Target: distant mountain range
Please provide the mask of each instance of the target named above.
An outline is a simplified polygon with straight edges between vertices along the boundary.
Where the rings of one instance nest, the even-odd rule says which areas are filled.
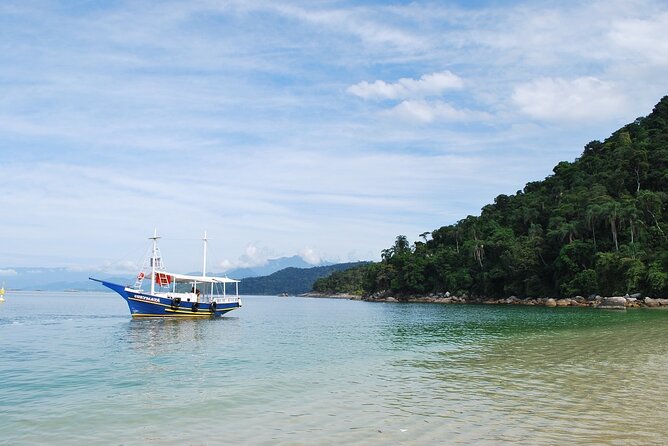
[[[369,262],[354,262],[307,268],[299,268],[289,267],[273,273],[267,276],[257,277],[251,277],[242,279],[239,287],[240,294],[247,295],[276,295],[285,293],[291,295],[297,295],[311,291],[314,283],[317,279],[328,276],[334,272],[341,271],[361,266]]]
[[[93,276],[108,280],[114,281],[124,284],[132,281],[130,274],[121,277],[117,274],[104,274],[96,271],[74,270],[63,267],[56,267],[52,268],[44,267],[11,267],[7,268],[0,268],[1,274],[0,281],[4,282],[7,289],[16,290],[36,290],[53,291],[76,290],[87,291],[100,290],[99,284],[91,281],[87,278]]]
[[[0,283],[4,282],[7,289],[20,290],[33,290],[56,291],[72,290],[83,291],[101,291],[106,290],[97,283],[88,280],[89,276],[122,284],[129,284],[134,282],[134,274],[112,274],[91,270],[75,270],[63,267],[0,267]],[[293,256],[268,260],[264,265],[246,268],[239,268],[222,273],[222,272],[208,273],[213,275],[222,276],[226,275],[231,278],[240,279],[262,276],[268,276],[280,270],[288,268],[309,270],[314,267],[298,256]],[[327,267],[333,264],[325,262],[318,267]],[[200,274],[199,271],[192,274]]]
[[[268,260],[266,264],[258,266],[243,268],[237,268],[226,272],[227,276],[233,278],[240,279],[252,277],[266,276],[286,268],[310,268],[318,266],[328,266],[333,264],[329,262],[322,262],[318,265],[314,265],[306,262],[299,256],[296,255],[291,257],[285,257]]]

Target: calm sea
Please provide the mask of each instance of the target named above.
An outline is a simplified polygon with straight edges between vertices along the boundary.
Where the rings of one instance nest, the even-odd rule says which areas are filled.
[[[131,320],[125,302],[115,295],[103,293],[9,293],[0,305],[0,444],[82,444],[264,444],[268,445],[393,444],[525,444],[529,445],[602,444],[665,444],[668,438],[668,311],[646,310],[611,312],[579,308],[557,308],[371,303],[344,300],[268,297],[246,297],[243,308],[220,320]]]

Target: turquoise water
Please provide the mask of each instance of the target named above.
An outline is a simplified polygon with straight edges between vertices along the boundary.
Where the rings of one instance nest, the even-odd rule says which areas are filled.
[[[102,293],[9,293],[0,307],[0,444],[277,444],[296,445],[335,444],[663,444],[668,436],[668,310],[609,312],[580,308],[557,308],[370,303],[344,300],[266,297],[245,297],[243,308],[220,320],[130,319],[126,304],[117,295]]]

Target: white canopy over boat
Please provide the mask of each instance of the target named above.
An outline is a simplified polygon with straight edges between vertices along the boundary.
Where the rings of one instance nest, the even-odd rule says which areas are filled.
[[[183,283],[197,282],[200,283],[240,283],[239,280],[232,279],[225,277],[198,276],[189,275],[172,273],[166,272],[160,272],[157,274],[162,274],[171,277],[173,281]]]

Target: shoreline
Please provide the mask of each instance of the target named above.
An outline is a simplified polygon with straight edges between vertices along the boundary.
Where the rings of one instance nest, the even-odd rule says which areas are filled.
[[[461,304],[496,305],[517,305],[555,307],[583,307],[624,310],[628,308],[655,308],[668,307],[668,298],[657,298],[643,297],[638,293],[632,295],[603,297],[598,295],[592,295],[588,297],[578,296],[571,298],[527,298],[523,299],[513,296],[506,298],[491,298],[460,296],[453,296],[448,293],[436,293],[418,296],[397,296],[385,293],[379,293],[369,296],[363,296],[346,293],[337,293],[333,294],[316,292],[300,294],[300,297],[325,298],[356,300],[369,302],[416,303]]]

